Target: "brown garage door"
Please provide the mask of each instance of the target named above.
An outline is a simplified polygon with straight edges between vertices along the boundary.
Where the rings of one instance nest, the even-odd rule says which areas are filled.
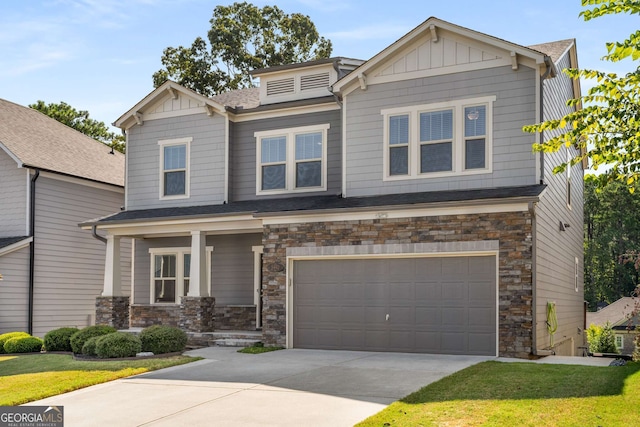
[[[293,291],[293,346],[298,348],[409,352],[480,355],[496,355],[496,265],[494,256],[471,256],[467,257],[450,257],[302,260],[294,262]]]

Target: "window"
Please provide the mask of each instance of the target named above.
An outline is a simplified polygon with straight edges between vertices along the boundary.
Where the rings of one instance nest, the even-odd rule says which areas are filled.
[[[258,194],[277,194],[289,192],[320,191],[326,190],[326,183],[327,131],[329,124],[270,131],[256,132],[257,152],[256,190]]]
[[[150,248],[149,252],[151,256],[151,303],[167,303],[176,304],[180,302],[180,297],[188,295],[190,280],[190,269],[191,259],[190,248]],[[211,254],[214,247],[206,247],[206,256],[207,284],[211,287]]]
[[[617,349],[619,349],[619,350],[624,348],[624,337],[621,335],[616,334],[615,337],[615,344]]]
[[[579,290],[579,261],[578,257],[575,257],[574,262],[574,287],[576,292],[580,291]]]
[[[385,146],[384,163],[385,170],[384,179],[408,179],[461,174],[486,173],[491,172],[491,144],[492,104],[496,96],[417,106],[388,109],[381,112],[384,117]]]
[[[160,151],[160,199],[175,198],[184,198],[189,196],[189,161],[190,143],[193,138],[179,138],[181,139],[163,140],[159,141]]]

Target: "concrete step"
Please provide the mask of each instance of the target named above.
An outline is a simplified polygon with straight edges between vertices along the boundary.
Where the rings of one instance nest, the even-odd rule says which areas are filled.
[[[261,341],[258,339],[254,339],[232,338],[224,338],[212,340],[212,344],[215,346],[228,347],[250,347]]]

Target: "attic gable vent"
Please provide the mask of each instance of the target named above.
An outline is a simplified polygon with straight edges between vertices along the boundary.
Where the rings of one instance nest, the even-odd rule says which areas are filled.
[[[329,86],[330,76],[329,72],[320,73],[309,75],[301,76],[300,81],[300,88],[302,91],[321,88],[326,88]]]
[[[279,95],[284,94],[290,94],[294,93],[295,89],[294,78],[290,77],[284,79],[268,81],[266,84],[267,88],[267,96]]]

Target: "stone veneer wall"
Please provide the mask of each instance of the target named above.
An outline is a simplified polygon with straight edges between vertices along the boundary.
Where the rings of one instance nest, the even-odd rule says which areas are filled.
[[[114,296],[112,297],[96,297],[96,314],[95,325],[106,325],[111,326],[117,329],[129,329],[129,296]]]
[[[140,327],[144,328],[154,325],[161,325],[178,327],[180,316],[180,305],[161,305],[135,304],[130,307],[131,313],[131,327]]]
[[[215,330],[221,330],[256,331],[256,306],[252,305],[229,305],[227,306],[215,306]]]
[[[529,212],[496,213],[441,216],[394,219],[385,219],[266,225],[263,232],[263,342],[272,345],[286,345],[286,248],[365,245],[386,245],[420,243],[499,241],[499,315],[499,356],[526,358],[532,352],[533,332],[532,297],[532,219]]]
[[[178,326],[186,332],[210,332],[214,331],[214,317],[215,297],[195,297],[183,296],[179,307],[180,313],[180,317]]]

